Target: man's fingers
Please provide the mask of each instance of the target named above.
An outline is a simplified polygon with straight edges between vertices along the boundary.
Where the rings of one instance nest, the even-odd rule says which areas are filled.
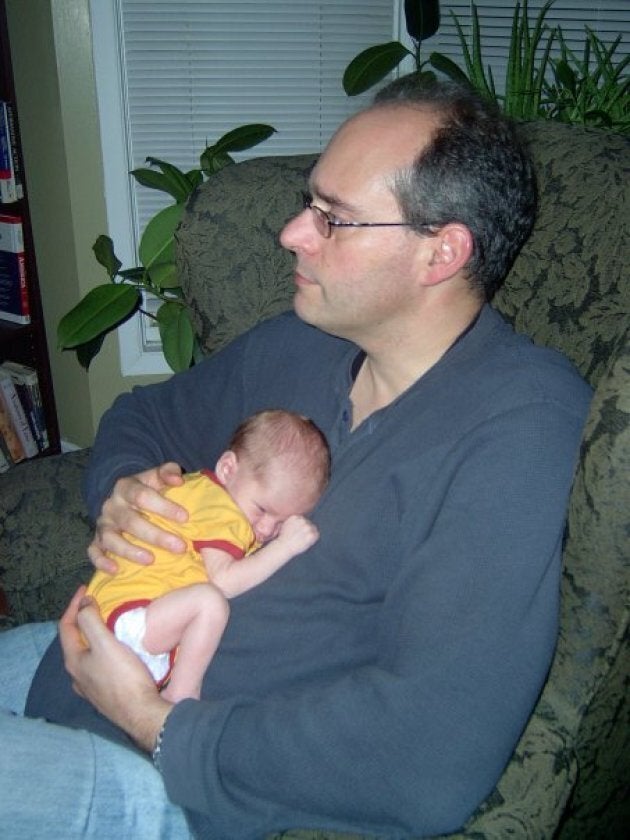
[[[60,629],[76,629],[78,613],[85,601],[87,587],[83,585],[78,588],[60,619]]]
[[[183,485],[183,480],[182,471],[180,465],[175,462],[167,462],[158,467],[158,474],[161,481],[166,485],[171,487]]]
[[[95,568],[99,570],[112,575],[116,573],[118,569],[118,564],[101,549],[95,540],[88,546],[87,553],[88,557]]]

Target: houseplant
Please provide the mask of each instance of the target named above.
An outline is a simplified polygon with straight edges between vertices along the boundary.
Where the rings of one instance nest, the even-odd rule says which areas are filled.
[[[151,168],[142,168],[132,171],[131,175],[143,186],[163,192],[173,198],[173,203],[158,212],[149,220],[139,243],[139,265],[125,269],[116,255],[111,237],[100,235],[92,246],[96,259],[106,272],[109,282],[94,287],[59,322],[57,330],[58,347],[75,350],[79,361],[86,369],[101,347],[105,336],[142,308],[144,295],[149,294],[159,299],[161,304],[155,316],[145,311],[146,316],[157,318],[164,355],[170,367],[175,371],[187,368],[200,356],[189,314],[176,273],[174,249],[174,234],[183,212],[185,202],[196,187],[223,167],[234,163],[231,153],[245,150],[262,142],[275,132],[275,128],[262,124],[248,124],[230,131],[202,152],[198,168],[184,172],[172,164],[156,158],[146,158]]]
[[[586,27],[586,38],[581,58],[569,49],[565,42],[562,31],[558,29],[558,39],[561,51],[560,59],[551,60],[554,78],[546,87],[547,107],[549,111],[549,118],[565,122],[592,125],[624,133],[630,133],[630,78],[626,71],[630,61],[630,54],[626,53],[619,63],[614,63],[615,54],[621,42],[620,34],[608,48],[603,44],[596,34]]]
[[[544,22],[547,13],[554,0],[548,0],[541,9],[530,31],[526,0],[522,6],[517,2],[513,16],[504,96],[498,96],[491,69],[485,68],[482,59],[481,30],[476,3],[471,2],[472,29],[471,46],[467,43],[463,28],[456,15],[451,12],[462,48],[465,69],[460,68],[454,61],[441,53],[431,52],[427,60],[421,60],[420,51],[421,42],[436,32],[439,25],[439,4],[430,0],[406,0],[405,7],[407,29],[416,49],[412,52],[399,42],[392,42],[369,48],[355,57],[346,69],[343,79],[344,90],[350,95],[356,95],[377,83],[398,66],[406,56],[414,57],[415,71],[420,77],[435,77],[435,70],[457,81],[468,82],[485,96],[499,102],[507,114],[519,118],[532,118],[540,115],[540,101],[552,43],[555,37],[555,30],[547,31]],[[538,49],[546,36],[546,41],[541,55]],[[419,26],[414,27],[414,21],[420,21]]]
[[[418,47],[414,54],[398,42],[376,46],[361,53],[349,64],[344,77],[344,87],[349,95],[361,92],[381,80],[407,56],[415,57],[416,73],[425,77],[435,71],[452,79],[469,83],[481,94],[494,100],[510,116],[523,120],[539,118],[594,125],[625,133],[630,130],[630,83],[626,72],[630,59],[627,53],[615,63],[617,50],[621,42],[621,34],[609,48],[586,26],[582,59],[569,49],[560,27],[549,27],[546,22],[548,13],[555,0],[547,0],[530,26],[527,0],[516,3],[513,15],[504,89],[503,94],[497,91],[490,66],[484,64],[480,22],[477,6],[471,1],[471,35],[469,43],[461,23],[455,14],[451,13],[460,42],[464,63],[463,68],[442,53],[432,52],[426,61],[421,61]],[[364,82],[360,88],[353,83],[355,77]],[[345,78],[352,67],[352,75],[348,85]],[[415,4],[424,8],[426,4],[416,0]]]
[[[420,74],[427,73],[430,77],[435,75],[431,70],[424,70],[428,62],[420,60],[422,43],[436,33],[440,20],[439,0],[405,0],[404,7],[406,28],[414,46],[413,53],[399,41],[392,41],[370,47],[358,54],[346,68],[342,82],[346,95],[353,96],[362,93],[385,78],[389,73],[396,69],[405,58],[410,57],[414,60],[416,72]]]

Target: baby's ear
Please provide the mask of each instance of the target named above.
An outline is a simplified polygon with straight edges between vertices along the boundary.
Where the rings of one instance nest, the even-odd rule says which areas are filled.
[[[238,460],[236,454],[231,450],[226,450],[219,458],[215,467],[215,473],[217,477],[222,484],[226,484],[236,473],[238,466]]]

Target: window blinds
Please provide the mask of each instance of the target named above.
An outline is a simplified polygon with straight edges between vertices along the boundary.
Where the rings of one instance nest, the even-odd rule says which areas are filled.
[[[283,154],[319,151],[337,126],[370,96],[350,100],[341,88],[344,67],[363,47],[393,39],[393,0],[265,0],[261,2],[238,0],[119,0],[120,41],[124,70],[130,168],[141,166],[148,155],[168,160],[186,170],[196,165],[203,149],[227,131],[245,123],[263,122],[273,125],[278,133],[259,147],[236,157],[266,154]],[[140,229],[160,204],[161,196],[138,188],[136,197]]]

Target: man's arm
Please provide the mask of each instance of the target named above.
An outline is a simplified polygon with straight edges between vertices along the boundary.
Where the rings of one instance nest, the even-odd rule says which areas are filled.
[[[345,599],[343,589],[330,589],[321,607],[363,617],[365,609],[374,616],[376,645],[370,659],[292,685],[290,690],[178,703],[169,714],[164,731],[161,767],[169,797],[220,836],[247,838],[286,826],[325,826],[386,835],[435,834],[455,830],[490,791],[508,758],[532,709],[549,664],[555,642],[562,525],[579,431],[578,421],[560,411],[549,414],[535,407],[497,418],[463,440],[461,448],[444,458],[442,474],[428,477],[432,493],[405,497],[400,528],[404,536],[404,556],[396,557],[391,578],[377,610],[360,599],[361,586]],[[97,706],[147,749],[166,711],[133,675],[129,698],[119,675],[96,682],[91,671],[103,668],[101,646],[88,657],[72,652],[67,657],[76,684]],[[426,521],[427,505],[432,523],[429,533],[421,533],[415,522]],[[108,645],[107,659],[122,656]],[[263,587],[267,589],[284,576],[277,575]],[[301,592],[305,600],[323,595]],[[334,493],[326,498],[334,510]],[[118,685],[112,701],[112,682]],[[382,556],[383,569],[391,560]]]
[[[293,686],[290,691],[256,697],[240,696],[202,702],[184,701],[173,710],[164,731],[162,771],[172,801],[204,815],[218,836],[248,837],[285,826],[325,826],[389,836],[443,833],[457,829],[494,786],[536,701],[552,656],[557,631],[558,587],[563,520],[579,432],[578,422],[560,413],[550,418],[536,407],[496,419],[463,442],[455,465],[444,462],[445,480],[433,483],[435,496],[404,500],[405,553],[375,617],[378,643],[371,659]],[[423,519],[425,506],[436,512],[430,534],[416,532],[414,521]],[[368,608],[353,595],[344,604],[350,618]]]
[[[244,394],[236,371],[241,370],[248,337],[243,336],[228,347],[189,369],[174,375],[164,382],[140,388],[119,396],[101,420],[84,481],[84,494],[90,514],[95,521],[101,513],[105,500],[109,498],[118,479],[143,473],[159,464],[174,462],[188,472],[213,464],[228,441],[233,428],[242,418]]]

